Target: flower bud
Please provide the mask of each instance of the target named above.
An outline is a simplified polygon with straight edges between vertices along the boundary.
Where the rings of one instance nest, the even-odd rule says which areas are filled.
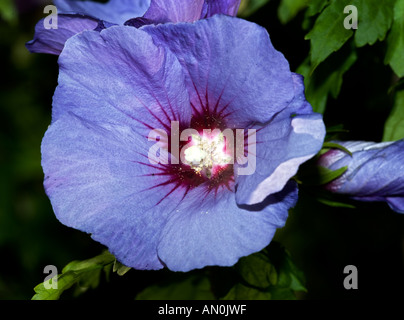
[[[394,142],[384,142],[380,143],[359,141],[336,142],[350,151],[352,155],[338,149],[331,149],[320,157],[318,164],[331,170],[336,170],[346,166],[348,167],[345,173],[336,179],[325,185],[325,188],[331,192],[341,194],[347,195],[353,199],[363,201],[384,201],[388,203],[392,210],[400,213],[404,213],[404,139]]]

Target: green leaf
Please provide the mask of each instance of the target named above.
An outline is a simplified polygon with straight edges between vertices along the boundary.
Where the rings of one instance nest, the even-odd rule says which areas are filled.
[[[99,282],[99,278],[102,269],[115,261],[114,256],[108,252],[104,252],[103,254],[87,260],[79,261],[73,261],[71,262],[63,268],[62,273],[54,277],[49,283],[50,284],[57,279],[57,288],[45,288],[45,282],[38,285],[34,288],[35,294],[32,298],[32,300],[55,300],[59,299],[62,293],[76,284],[81,284],[80,289],[81,293],[91,286],[93,288],[97,286]]]
[[[340,124],[336,125],[327,127],[326,131],[326,135],[325,139],[326,143],[325,147],[327,147],[329,142],[330,141],[337,140],[341,140],[341,134],[345,133],[349,133],[349,130],[345,129],[343,124]],[[324,149],[324,143],[323,145],[323,149],[317,154],[320,155],[328,151],[327,149]],[[342,150],[347,151],[349,150],[346,150],[342,149]]]
[[[323,148],[331,148],[338,149],[343,151],[349,155],[352,156],[352,154],[348,149],[341,145],[336,143],[330,142],[324,142],[323,144]]]
[[[393,7],[395,0],[355,0],[351,3],[356,6],[358,10],[358,28],[355,33],[355,42],[358,47],[361,47],[367,44],[372,45],[378,40],[383,41],[393,21]]]
[[[404,89],[396,92],[394,105],[392,111],[387,120],[385,124],[384,130],[383,141],[393,141],[398,140],[404,138]]]
[[[58,288],[56,289],[51,288],[49,289],[45,288],[44,282],[38,285],[33,289],[36,293],[32,298],[32,300],[58,300],[63,292],[68,289],[74,284],[78,281],[78,275],[73,272],[68,273],[57,276],[57,280]],[[49,283],[50,285],[54,282],[50,279]]]
[[[303,273],[294,265],[288,252],[279,244],[273,241],[267,248],[262,251],[240,259],[235,267],[240,276],[241,280],[233,286],[223,298],[225,300],[243,300],[296,299],[295,291],[306,291],[304,283],[305,282]]]
[[[344,124],[337,124],[339,125],[329,126],[326,130],[327,134],[340,133],[346,133],[350,131],[346,129],[344,129]]]
[[[278,273],[278,280],[276,285],[272,288],[274,293],[278,289],[289,289],[292,291],[302,291],[306,292],[307,290],[305,286],[305,278],[303,272],[297,268],[298,267],[294,264],[288,251],[278,243],[272,242],[267,250],[269,258],[275,267]]]
[[[243,280],[251,286],[253,286],[257,288],[266,289],[273,285],[277,283],[277,273],[274,266],[272,265],[266,252],[259,252],[248,257],[241,258],[236,267]]]
[[[270,1],[268,0],[241,0],[241,1],[237,16],[245,18],[251,15],[264,5]]]
[[[302,29],[306,31],[310,30],[313,26],[314,22],[312,18],[314,16],[318,14],[329,4],[329,0],[309,0],[307,9],[304,14],[304,18],[302,24]]]
[[[336,170],[331,170],[325,167],[317,165],[317,160],[314,158],[304,164],[298,172],[297,179],[301,184],[309,186],[318,186],[326,184],[336,179],[342,175],[348,168],[347,166],[340,168]]]
[[[312,106],[315,112],[324,113],[326,108],[328,97],[330,94],[333,98],[337,98],[341,89],[344,75],[357,60],[357,55],[355,50],[350,45],[334,54],[317,68],[311,75],[310,73],[311,67],[307,58],[302,65],[298,67],[297,72],[303,75],[306,89],[306,98]]]
[[[311,0],[309,1],[308,2],[308,7],[307,12],[306,12],[309,17],[312,16],[313,16],[319,13],[329,4],[329,0]]]
[[[345,29],[343,23],[346,15],[343,12],[344,8],[348,1],[333,0],[328,7],[325,8],[318,17],[311,31],[306,35],[305,39],[311,42],[310,56],[311,66],[311,74],[316,68],[322,62],[332,53],[340,49],[349,38],[353,35],[353,31],[349,29]]]
[[[148,287],[136,296],[136,300],[214,300],[215,298],[210,287],[210,281],[205,275],[197,273],[198,274],[174,274],[173,277],[164,283]]]
[[[323,167],[319,166],[317,167],[318,175],[317,180],[315,184],[317,185],[321,185],[326,184],[336,179],[345,173],[348,168],[347,166],[340,168],[336,170],[330,170],[330,169]]]
[[[282,24],[285,24],[292,20],[298,13],[308,5],[308,0],[281,0],[280,4],[278,8],[278,17]]]
[[[62,273],[65,273],[70,271],[77,272],[86,271],[90,271],[95,269],[99,269],[103,267],[108,264],[112,263],[115,261],[115,257],[110,253],[106,250],[105,252],[95,257],[86,260],[80,261],[73,261],[71,262],[63,268]]]
[[[400,77],[404,77],[404,61],[403,57],[404,49],[404,0],[396,0],[394,8],[394,19],[392,25],[392,27],[387,39],[387,50],[384,62],[390,65],[394,72]]]
[[[113,267],[113,272],[117,272],[118,275],[122,276],[128,272],[131,268],[124,265],[117,261],[115,261]]]
[[[319,202],[332,207],[346,208],[355,209],[356,207],[354,205],[346,203],[339,201],[329,199],[321,197],[318,197],[316,198]]]
[[[74,291],[73,296],[76,297],[85,292],[89,289],[95,289],[99,286],[102,269],[96,269],[91,271],[87,272],[78,278],[77,283],[74,287]]]

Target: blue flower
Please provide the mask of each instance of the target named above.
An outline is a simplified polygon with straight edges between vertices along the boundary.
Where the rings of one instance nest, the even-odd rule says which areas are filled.
[[[325,130],[321,115],[314,113],[305,99],[302,77],[291,72],[284,56],[275,50],[265,29],[247,21],[222,15],[216,16],[190,23],[150,25],[139,29],[127,26],[110,27],[100,32],[86,31],[68,40],[59,58],[60,74],[53,102],[52,123],[45,135],[42,145],[42,164],[45,176],[44,185],[58,219],[64,224],[91,234],[92,238],[107,246],[120,262],[136,269],[159,269],[165,266],[174,271],[185,271],[210,265],[231,266],[240,258],[260,250],[269,244],[277,228],[284,226],[289,210],[297,201],[297,186],[293,179],[300,164],[314,156],[322,146]],[[180,146],[188,162],[177,159],[172,149],[176,131],[171,128],[176,122],[180,131],[210,129],[242,131],[243,150],[234,163],[227,162],[227,155],[222,155],[223,164],[212,166],[209,161],[222,151],[213,140],[206,140],[193,149],[184,140]],[[164,146],[169,155],[169,163],[150,161],[149,154],[157,140]],[[152,131],[168,133],[166,139],[149,139]],[[256,142],[250,142],[249,129],[256,134]],[[248,159],[246,164],[237,161],[244,156]],[[191,162],[198,157],[204,161],[195,164]],[[241,173],[251,165],[250,174]],[[255,150],[249,159],[250,147]]]
[[[40,20],[36,25],[34,39],[30,41],[26,44],[27,49],[33,53],[45,53],[59,55],[63,49],[65,42],[74,35],[86,30],[94,30],[98,31],[116,25],[130,25],[138,28],[144,25],[171,22],[191,22],[218,14],[236,15],[241,0],[110,0],[106,3],[99,3],[91,1],[65,0],[53,0],[58,10],[57,29],[45,29],[44,19]]]
[[[394,142],[385,142],[381,143],[358,141],[336,142],[349,150],[352,154],[352,156],[338,149],[332,149],[321,156],[319,160],[319,165],[335,170],[347,166],[347,170],[343,175],[329,183],[324,187],[328,190],[334,193],[343,194],[360,201],[386,201],[393,211],[404,213],[404,140]]]

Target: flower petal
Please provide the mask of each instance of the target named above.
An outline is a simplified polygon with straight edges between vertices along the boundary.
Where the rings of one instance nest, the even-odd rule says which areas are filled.
[[[146,11],[150,4],[150,0],[111,0],[106,3],[99,3],[92,1],[62,0],[53,0],[60,13],[77,13],[90,16],[99,19],[113,23],[122,24],[126,21],[132,18],[142,16]]]
[[[269,244],[273,237],[277,228],[282,227],[286,221],[288,209],[296,204],[297,196],[297,188],[295,182],[290,182],[282,192],[267,198],[263,207],[246,206],[241,208],[236,205],[234,192],[227,192],[219,193],[216,197],[213,192],[202,198],[197,189],[192,190],[181,204],[168,219],[167,223],[163,231],[158,248],[158,255],[167,267],[174,271],[187,271],[209,265],[228,266],[234,265],[239,258],[261,250]]]
[[[404,196],[402,197],[386,197],[386,199],[385,199],[392,210],[398,213],[404,213]]]
[[[288,63],[282,54],[274,49],[265,29],[253,23],[237,18],[220,15],[216,15],[211,18],[198,21],[192,24],[164,24],[156,26],[146,26],[141,29],[153,35],[154,41],[165,45],[176,55],[188,74],[187,81],[191,102],[195,107],[207,107],[211,110],[216,109],[226,116],[228,127],[237,128],[244,128],[253,121],[264,122],[269,120],[277,113],[286,108],[293,98],[294,84]]]
[[[77,14],[73,15],[58,14],[58,29],[46,29],[44,25],[44,19],[42,19],[36,24],[34,39],[30,41],[26,44],[27,49],[32,53],[45,53],[59,55],[63,49],[66,41],[72,36],[85,30],[94,30],[99,23],[99,21],[90,17]]]
[[[309,114],[313,113],[313,110],[310,104],[306,99],[305,94],[304,79],[302,75],[294,73],[292,73],[292,77],[294,86],[294,91],[295,95],[292,101],[289,105],[286,111],[290,114]]]
[[[320,114],[311,114],[275,119],[268,124],[257,131],[256,136],[256,160],[255,170],[246,171],[246,174],[240,175],[242,167],[236,163],[235,170],[237,187],[236,198],[238,204],[248,204],[250,205],[262,202],[269,195],[278,192],[283,189],[284,185],[296,174],[300,165],[315,155],[321,148],[325,134],[325,127]]]
[[[77,115],[86,119],[124,124],[138,122],[138,127],[146,138],[151,129],[162,129],[169,130],[170,122],[175,120],[185,124],[190,124],[191,111],[182,68],[174,55],[164,48],[155,46],[150,36],[146,33],[136,28],[123,26],[114,26],[98,32],[92,31],[86,31],[69,39],[59,59],[60,70],[59,77],[59,85],[55,90],[53,109],[53,120],[72,110]]]
[[[180,197],[174,197],[161,202],[163,196],[169,192],[172,187],[168,186],[154,187],[161,182],[158,177],[151,174],[157,170],[148,165],[141,165],[140,162],[147,162],[146,154],[151,142],[138,143],[143,139],[130,126],[96,122],[84,119],[71,114],[65,114],[52,124],[46,133],[42,143],[42,164],[45,176],[44,184],[46,192],[50,199],[56,216],[63,224],[91,234],[94,239],[107,246],[121,263],[139,269],[159,269],[163,267],[156,254],[156,249],[161,231],[168,215],[178,203]]]

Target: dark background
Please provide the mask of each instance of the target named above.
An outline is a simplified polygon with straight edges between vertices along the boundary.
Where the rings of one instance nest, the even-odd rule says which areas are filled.
[[[33,287],[44,280],[43,268],[51,263],[61,269],[70,261],[90,258],[100,253],[104,248],[82,232],[63,226],[55,217],[42,185],[43,175],[40,163],[40,146],[43,135],[50,123],[52,96],[57,83],[58,68],[57,57],[49,55],[31,54],[24,48],[24,43],[32,39],[36,22],[43,17],[43,1],[16,1],[19,10],[17,15],[8,21],[0,20],[0,53],[1,57],[0,82],[0,299],[29,299],[34,295]],[[355,203],[356,209],[328,207],[316,201],[309,190],[301,189],[298,207],[291,211],[286,227],[277,233],[276,240],[280,242],[289,250],[296,265],[304,271],[307,281],[308,293],[298,297],[307,299],[404,298],[404,216],[391,211],[385,203]],[[341,93],[337,100],[330,98],[324,118],[327,126],[342,124],[350,131],[342,138],[350,139],[381,141],[384,124],[392,105],[392,97],[387,94],[393,75],[389,67],[383,64],[384,47],[377,44],[371,47],[367,46],[360,48],[358,61],[345,75]],[[273,0],[247,19],[266,27],[276,48],[283,53],[290,62],[292,72],[302,63],[309,51],[309,42],[304,40],[305,31],[301,28],[303,13],[284,27],[277,18],[278,1]],[[137,293],[147,286],[171,276],[169,271],[138,271],[132,270],[122,277],[112,274],[109,281],[102,279],[100,287],[81,295],[80,299],[98,298],[132,300]],[[343,270],[346,265],[355,265],[358,269],[358,290],[345,290],[343,286]],[[71,294],[65,293],[64,299],[73,298]]]

